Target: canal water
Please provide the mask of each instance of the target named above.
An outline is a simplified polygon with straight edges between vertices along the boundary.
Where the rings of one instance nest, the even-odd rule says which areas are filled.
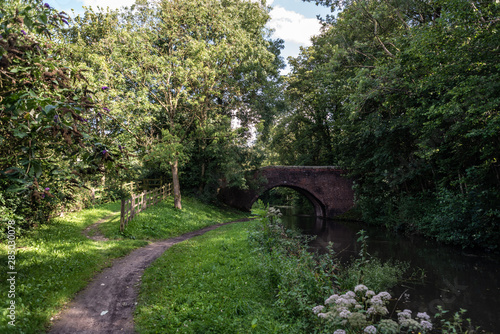
[[[500,260],[499,256],[477,252],[463,250],[459,248],[444,246],[435,242],[416,237],[407,238],[360,223],[329,220],[307,216],[285,215],[282,220],[286,226],[293,226],[299,228],[303,234],[318,236],[310,245],[314,250],[324,251],[329,242],[333,242],[334,251],[344,260],[351,258],[359,253],[360,244],[356,243],[358,230],[364,229],[369,237],[368,242],[368,252],[372,255],[376,256],[383,260],[391,259],[410,262],[411,268],[419,268],[425,271],[424,281],[416,283],[405,283],[391,289],[392,295],[396,297],[403,296],[397,305],[397,309],[410,309],[414,312],[426,312],[433,315],[437,312],[438,305],[454,313],[462,308],[467,310],[464,318],[471,318],[472,324],[487,332],[500,333],[500,288],[498,280],[500,276]],[[287,211],[281,208],[282,212]]]

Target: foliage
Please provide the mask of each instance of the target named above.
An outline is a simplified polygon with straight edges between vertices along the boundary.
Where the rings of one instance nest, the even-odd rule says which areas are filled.
[[[274,103],[266,94],[274,94],[279,81],[278,68],[283,65],[279,55],[281,41],[271,41],[265,24],[269,18],[267,6],[240,0],[223,1],[203,0],[150,2],[139,1],[131,7],[113,11],[88,8],[84,14],[73,18],[37,0],[16,0],[2,3],[0,7],[0,68],[1,74],[0,129],[0,164],[2,201],[14,205],[1,210],[18,216],[27,217],[25,227],[47,221],[49,216],[79,197],[82,187],[101,187],[113,190],[141,175],[153,174],[172,177],[177,208],[181,207],[179,173],[187,174],[185,185],[199,184],[199,193],[213,198],[220,180],[225,177],[232,183],[245,184],[242,170],[259,163],[259,156],[247,144],[250,125],[272,117]],[[232,119],[239,120],[241,128],[232,129]],[[14,204],[16,196],[22,196],[19,206]]]
[[[360,249],[359,256],[352,259],[337,275],[336,280],[337,288],[341,291],[353,290],[358,285],[363,284],[377,291],[387,290],[393,287],[402,281],[404,275],[411,266],[408,262],[389,261],[383,262],[379,259],[368,254],[368,245],[367,243],[368,237],[363,229],[358,232],[358,243],[360,243]]]
[[[89,85],[81,71],[64,54],[64,45],[58,43],[57,37],[70,20],[66,13],[57,11],[48,5],[36,0],[2,2],[0,6],[0,70],[1,74],[0,95],[0,155],[1,191],[4,198],[20,198],[23,204],[4,208],[24,218],[23,228],[47,221],[51,213],[62,204],[72,200],[72,194],[89,179],[88,175],[98,173],[115,166],[121,155],[121,151],[109,149],[106,143],[96,139],[96,130],[99,126],[100,117],[94,106],[106,98],[95,91],[106,91],[104,86]]]
[[[449,311],[443,310],[441,306],[437,306],[439,311],[435,316],[436,320],[439,324],[441,328],[442,333],[448,334],[455,333],[462,333],[467,334],[472,333],[476,333],[479,328],[473,327],[470,319],[465,319],[463,318],[467,310],[462,309],[454,314],[452,318],[446,318],[445,315]]]
[[[499,87],[497,59],[499,40],[498,30],[500,5],[496,2],[455,0],[449,1],[336,1],[325,0],[316,2],[341,11],[325,19],[324,31],[292,63],[292,71],[288,77],[287,94],[291,103],[288,111],[275,127],[276,142],[270,146],[278,150],[278,161],[290,164],[318,163],[343,166],[356,181],[356,199],[365,220],[397,229],[404,228],[409,232],[421,232],[440,240],[468,247],[478,246],[493,249],[498,245],[500,216],[497,208],[500,201],[499,132]],[[280,141],[288,143],[282,147],[295,146],[296,150],[279,149]]]
[[[353,260],[345,270],[338,274],[336,282],[341,291],[352,289],[361,282],[377,291],[387,290],[398,284],[403,278],[404,273],[409,270],[409,263],[405,262],[390,262],[392,261],[382,262],[378,258],[373,258],[368,261],[362,262],[357,259]]]
[[[128,140],[137,149],[149,168],[171,175],[174,189],[175,206],[181,209],[180,174],[183,170],[189,172],[191,179],[199,175],[200,192],[214,179],[232,173],[231,163],[239,166],[245,163],[237,160],[238,156],[245,156],[245,146],[240,144],[248,131],[232,131],[231,118],[240,119],[244,128],[259,115],[254,99],[263,89],[270,90],[270,78],[276,78],[280,63],[276,61],[279,50],[269,39],[265,24],[269,17],[266,9],[260,5],[246,1],[234,0],[221,2],[212,0],[191,0],[187,1],[140,2],[120,12],[105,12],[95,13],[90,9],[81,17],[66,38],[73,43],[76,51],[87,65],[99,69],[98,75],[112,80],[115,102],[106,116],[122,120],[130,126]],[[192,158],[201,168],[197,170],[183,166]],[[226,151],[236,151],[236,155],[228,155]],[[90,62],[86,54],[92,54]]]
[[[303,195],[297,191],[293,189],[285,187],[276,187],[264,192],[259,198],[262,202],[269,206],[276,207],[283,206],[287,206],[292,207],[293,213],[295,215],[297,214],[314,215],[314,209],[310,201]],[[255,205],[258,203],[256,201]]]
[[[290,333],[301,333],[310,331],[315,319],[311,315],[310,310],[324,294],[332,292],[332,281],[336,274],[337,264],[332,255],[333,251],[322,256],[308,252],[308,238],[299,236],[297,232],[286,230],[279,219],[280,213],[274,208],[265,206],[261,201],[258,206],[254,206],[252,213],[257,215],[257,229],[250,234],[249,239],[252,245],[262,256],[259,266],[265,275],[265,281],[269,289],[273,291],[275,296],[274,307],[278,310],[283,321],[290,324]]]

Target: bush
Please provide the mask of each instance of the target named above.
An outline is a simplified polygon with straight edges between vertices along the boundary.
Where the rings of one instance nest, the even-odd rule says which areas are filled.
[[[437,196],[438,205],[425,216],[420,224],[420,228],[425,234],[434,236],[439,241],[452,244],[459,245],[463,247],[479,247],[493,250],[497,249],[500,241],[500,227],[498,223],[500,220],[500,211],[497,206],[499,199],[498,193],[491,191],[476,191],[472,190],[464,194],[460,193],[457,194],[445,189],[441,189]]]

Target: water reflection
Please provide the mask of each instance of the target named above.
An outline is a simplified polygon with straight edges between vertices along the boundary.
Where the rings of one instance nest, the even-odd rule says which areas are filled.
[[[410,309],[414,312],[427,312],[431,314],[436,314],[438,305],[455,313],[462,308],[467,309],[466,318],[471,318],[473,324],[484,330],[495,332],[500,326],[500,288],[497,283],[500,272],[500,262],[498,257],[482,253],[465,251],[452,247],[443,246],[436,243],[416,237],[407,238],[388,233],[362,224],[329,220],[306,216],[285,216],[283,218],[285,225],[297,227],[305,234],[318,236],[311,244],[311,248],[324,252],[329,242],[333,242],[334,249],[344,261],[356,255],[359,251],[356,233],[361,229],[365,229],[369,237],[368,246],[369,253],[385,260],[390,259],[410,262],[412,268],[422,268],[425,272],[424,282],[411,284],[405,283],[392,289],[392,295],[402,297],[397,306],[398,309]]]

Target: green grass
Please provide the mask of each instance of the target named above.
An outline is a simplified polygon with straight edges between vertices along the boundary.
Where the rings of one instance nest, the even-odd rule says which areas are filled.
[[[10,300],[6,295],[0,301],[2,312],[0,327],[0,333],[38,333],[42,332],[52,316],[80,290],[84,287],[96,272],[109,265],[111,259],[125,255],[133,249],[145,245],[146,241],[137,241],[129,240],[123,241],[97,242],[88,239],[82,234],[82,230],[100,219],[119,212],[120,203],[111,203],[97,207],[69,214],[65,217],[53,219],[49,224],[44,225],[16,240],[17,251],[15,267],[16,275],[15,303],[16,307],[16,327],[7,326],[7,306]],[[3,242],[0,246],[0,257],[6,273],[7,255],[7,247]],[[0,284],[1,291],[7,291],[8,287],[6,279],[1,279]]]
[[[160,239],[165,239],[173,237],[219,223],[226,222],[240,218],[246,217],[249,215],[240,211],[225,209],[205,204],[193,198],[184,197],[182,201],[183,210],[177,210],[173,208],[173,198],[171,197],[151,207],[137,215],[126,227],[124,233],[120,233],[117,227],[119,224],[119,216],[101,225],[100,229],[108,238],[123,238],[155,240]]]
[[[147,269],[143,278],[135,317],[136,329],[139,333],[288,333],[285,326],[277,320],[279,316],[273,308],[274,299],[273,291],[269,286],[261,265],[260,253],[253,251],[247,239],[249,226],[254,222],[244,222],[221,227],[204,235],[173,246]]]
[[[0,243],[0,258],[4,273],[0,282],[0,288],[4,297],[0,299],[1,316],[0,325],[0,333],[42,333],[53,316],[82,289],[97,272],[110,265],[112,259],[128,254],[132,250],[146,245],[149,241],[140,239],[154,239],[171,237],[206,226],[240,217],[242,213],[230,212],[220,213],[220,209],[205,205],[195,200],[184,198],[182,211],[174,210],[170,199],[139,214],[128,226],[125,235],[132,238],[125,238],[119,232],[119,219],[120,203],[116,202],[70,214],[61,218],[57,218],[16,240],[16,297],[16,327],[7,326],[7,309],[10,299],[6,297],[9,286],[7,280],[7,246],[5,242]],[[90,240],[83,235],[82,231],[88,226],[109,215],[115,215],[107,222],[102,224],[102,232],[113,240],[102,242]]]

